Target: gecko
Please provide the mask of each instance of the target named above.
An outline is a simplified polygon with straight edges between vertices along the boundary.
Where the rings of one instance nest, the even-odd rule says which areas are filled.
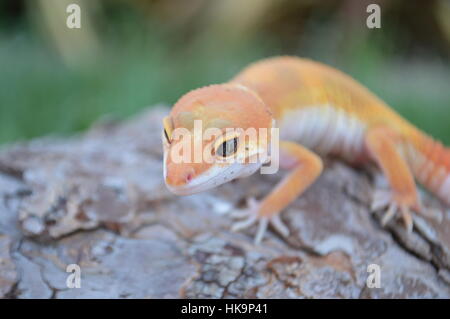
[[[280,217],[280,213],[316,181],[324,169],[323,156],[335,156],[351,164],[376,166],[388,180],[389,189],[374,192],[371,209],[385,211],[380,223],[384,226],[394,217],[401,217],[409,234],[413,228],[412,212],[427,215],[421,203],[416,181],[429,190],[447,205],[450,205],[450,149],[417,128],[356,80],[337,69],[309,59],[290,56],[280,56],[261,60],[249,65],[227,83],[206,86],[186,93],[173,106],[168,116],[163,119],[162,141],[164,152],[164,180],[168,189],[178,195],[188,195],[204,191],[238,178],[246,177],[254,173],[264,164],[271,161],[270,141],[259,143],[242,138],[238,133],[228,135],[226,128],[279,129],[278,154],[279,167],[288,171],[281,181],[261,200],[249,199],[246,208],[236,215],[239,219],[232,226],[232,231],[238,231],[257,224],[255,243],[261,242],[269,224],[283,236],[289,236],[289,230]],[[171,155],[181,142],[174,132],[181,128],[191,133],[188,143],[197,143],[210,148],[209,161],[185,162],[174,161]],[[217,135],[199,142],[192,132],[195,120],[200,120],[205,125],[202,129],[214,127],[219,131]],[[269,154],[251,162],[256,154]],[[237,163],[229,160],[237,157],[245,159]]]

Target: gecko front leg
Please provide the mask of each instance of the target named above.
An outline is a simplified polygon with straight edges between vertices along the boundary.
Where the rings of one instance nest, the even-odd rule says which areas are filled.
[[[260,203],[253,200],[249,200],[249,207],[242,213],[234,215],[240,218],[246,218],[234,224],[231,230],[236,231],[249,227],[255,223],[259,224],[258,230],[255,239],[255,243],[259,243],[262,239],[269,223],[279,232],[286,237],[289,233],[288,228],[282,223],[279,214],[285,208],[313,184],[315,180],[319,177],[323,169],[323,164],[320,157],[304,147],[296,143],[285,141],[280,141],[280,166],[284,169],[290,169],[289,174],[283,178],[269,194]]]
[[[388,207],[387,211],[381,221],[383,226],[387,224],[392,217],[399,211],[403,218],[407,231],[411,233],[413,226],[413,220],[411,214],[411,210],[418,212],[424,213],[419,197],[413,175],[406,161],[399,152],[396,145],[399,141],[399,135],[391,129],[386,127],[378,127],[369,130],[366,136],[366,145],[372,157],[378,164],[388,180],[392,190],[388,193],[377,193],[372,204],[372,210]]]

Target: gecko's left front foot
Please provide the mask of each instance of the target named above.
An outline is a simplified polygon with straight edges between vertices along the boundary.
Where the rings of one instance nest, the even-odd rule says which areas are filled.
[[[396,201],[392,192],[384,190],[377,190],[374,195],[373,201],[371,206],[371,210],[374,211],[381,209],[388,209],[380,221],[383,227],[395,216],[398,211],[400,211],[406,228],[409,234],[411,233],[413,228],[413,221],[410,210],[412,208],[406,205],[402,205],[397,201]]]
[[[258,229],[254,241],[257,245],[263,238],[266,231],[268,225],[271,224],[283,237],[287,237],[289,234],[289,229],[285,226],[280,217],[279,214],[269,217],[259,216],[259,210],[260,204],[254,198],[250,198],[247,202],[248,207],[244,210],[239,212],[235,212],[230,215],[234,218],[243,219],[239,221],[234,223],[231,229],[233,231],[238,231],[249,227],[258,222]]]
[[[437,216],[435,212],[424,209],[419,199],[411,204],[404,201],[398,199],[392,192],[384,190],[377,190],[374,195],[371,210],[374,211],[381,209],[388,209],[380,221],[383,227],[395,216],[397,212],[400,212],[404,222],[406,228],[409,234],[411,233],[413,228],[413,223],[412,212],[415,212],[427,217],[436,218]]]

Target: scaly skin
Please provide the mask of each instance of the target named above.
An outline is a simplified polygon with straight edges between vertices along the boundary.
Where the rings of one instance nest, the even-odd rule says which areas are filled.
[[[234,165],[226,164],[218,154],[217,145],[222,145],[225,136],[201,142],[202,146],[214,145],[212,155],[213,161],[209,163],[173,163],[170,154],[179,142],[171,136],[174,129],[185,128],[192,133],[195,119],[202,120],[204,128],[213,127],[220,129],[223,135],[225,128],[280,128],[280,164],[291,171],[261,202],[250,201],[249,209],[242,215],[248,219],[235,224],[234,229],[242,229],[258,221],[260,226],[255,241],[260,241],[269,222],[285,236],[289,231],[279,218],[279,213],[314,183],[322,170],[322,161],[318,155],[334,154],[351,163],[377,163],[387,178],[391,187],[391,192],[377,194],[374,199],[373,209],[389,207],[382,223],[387,223],[399,210],[410,232],[413,226],[410,210],[423,212],[415,184],[414,177],[450,206],[450,151],[420,131],[404,119],[373,94],[350,77],[335,69],[313,61],[292,57],[276,57],[252,64],[226,84],[209,86],[189,92],[175,104],[170,114],[164,121],[167,138],[163,136],[165,153],[164,170],[166,183],[170,190],[181,195],[195,193],[221,184],[235,178],[247,176],[257,170],[264,163]],[[250,150],[266,151],[270,143],[262,143],[263,146],[245,144]],[[231,156],[245,156],[244,147],[238,147]],[[192,145],[197,137],[192,134]],[[239,146],[245,142],[238,140]]]

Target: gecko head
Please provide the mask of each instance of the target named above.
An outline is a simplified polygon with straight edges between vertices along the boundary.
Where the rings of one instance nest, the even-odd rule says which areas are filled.
[[[170,191],[178,195],[187,195],[197,193],[217,186],[237,178],[251,175],[259,169],[261,165],[268,161],[268,150],[270,146],[270,135],[273,119],[271,112],[262,100],[252,91],[238,84],[224,84],[204,87],[190,92],[183,96],[174,106],[170,114],[163,121],[162,137],[164,152],[164,177],[166,185]]]

